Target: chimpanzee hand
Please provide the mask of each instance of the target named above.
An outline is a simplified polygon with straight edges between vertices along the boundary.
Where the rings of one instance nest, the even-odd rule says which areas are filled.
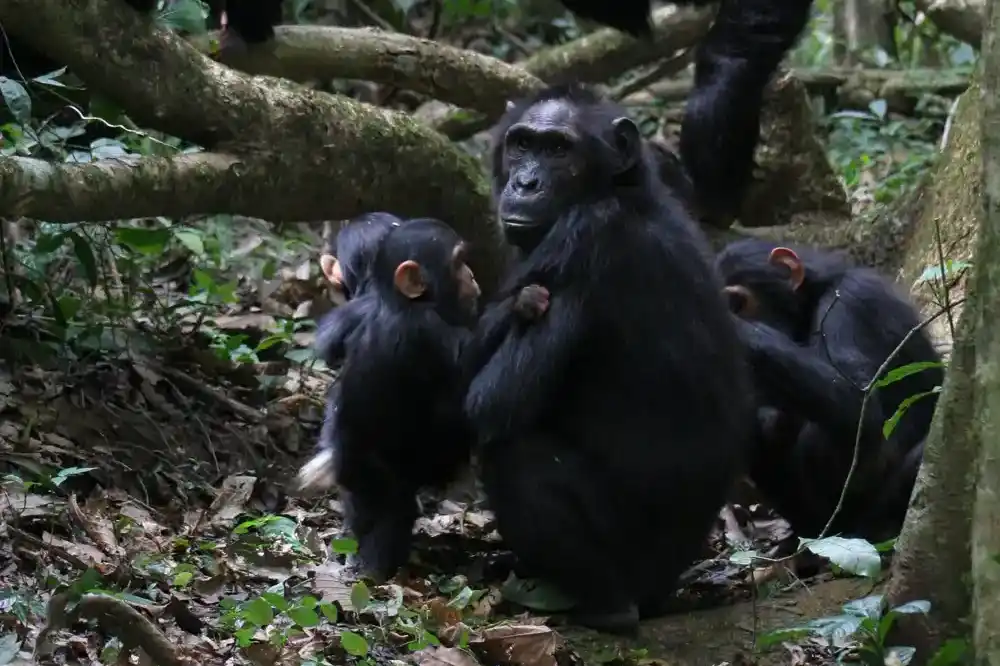
[[[548,311],[550,293],[544,286],[533,284],[523,287],[516,297],[513,308],[515,313],[522,319],[528,321],[534,321],[539,319]]]

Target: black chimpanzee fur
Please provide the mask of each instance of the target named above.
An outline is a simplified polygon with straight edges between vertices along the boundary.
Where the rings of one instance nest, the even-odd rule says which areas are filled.
[[[749,348],[753,377],[760,402],[758,445],[751,462],[751,479],[802,537],[817,537],[831,516],[841,494],[853,454],[860,418],[863,390],[886,359],[920,321],[914,307],[873,269],[854,267],[837,254],[805,248],[793,248],[805,271],[800,285],[796,289],[788,267],[768,260],[776,244],[759,240],[743,240],[728,245],[718,256],[717,265],[731,293],[742,336]],[[913,334],[887,370],[924,361],[934,366],[876,390],[869,399],[861,432],[859,461],[843,505],[828,534],[856,535],[876,542],[897,535],[903,521],[937,399],[935,389],[944,379],[939,357],[925,333]],[[929,393],[908,408],[887,440],[883,434],[883,425],[909,397]],[[749,296],[741,296],[733,287],[749,289]]]
[[[468,458],[473,436],[461,410],[464,385],[459,359],[462,343],[470,336],[464,325],[476,306],[460,299],[458,280],[453,271],[453,253],[462,241],[446,224],[435,220],[416,219],[391,228],[381,241],[373,265],[370,285],[348,303],[333,310],[324,321],[320,343],[328,353],[347,357],[339,382],[339,406],[333,428],[335,477],[346,496],[347,524],[358,540],[361,570],[377,579],[389,578],[408,557],[412,526],[417,514],[416,492],[423,487],[441,487],[451,481]],[[410,259],[420,264],[428,288],[423,296],[411,300],[398,291],[392,279],[397,266]]]
[[[404,222],[399,218],[386,212],[372,212],[353,218],[327,244],[323,253],[336,257],[340,279],[335,286],[347,301],[368,290],[375,255],[382,240],[391,228]],[[335,382],[328,389],[324,418],[315,454],[301,469],[298,478],[299,490],[309,492],[326,491],[335,484],[333,462],[336,449],[336,416],[339,405],[339,384]],[[317,354],[331,367],[343,360],[345,342],[361,323],[369,309],[353,307],[331,316],[328,321],[320,324],[316,344]]]
[[[701,232],[656,176],[655,165],[634,124],[620,108],[577,86],[551,88],[512,107],[498,126],[493,149],[493,188],[507,235],[528,254],[501,292],[508,295],[534,282],[550,290],[550,305],[543,319],[497,336],[494,327],[506,325],[510,315],[486,311],[477,335],[493,340],[482,345],[465,407],[483,441],[483,481],[502,536],[527,571],[546,578],[577,598],[577,622],[609,631],[632,631],[641,614],[654,614],[684,568],[695,559],[741,465],[752,409],[744,360]]]

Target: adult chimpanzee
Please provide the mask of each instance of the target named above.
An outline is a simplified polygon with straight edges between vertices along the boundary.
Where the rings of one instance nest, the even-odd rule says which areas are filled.
[[[831,531],[880,541],[899,532],[922,455],[923,444],[936,404],[936,392],[913,403],[886,439],[882,425],[912,396],[931,392],[942,383],[943,371],[938,365],[873,391],[860,423],[864,390],[876,372],[919,321],[915,309],[872,269],[853,267],[836,254],[805,248],[791,249],[751,238],[730,244],[718,256],[717,265],[724,278],[731,307],[740,317],[740,331],[749,349],[752,372],[760,402],[758,444],[751,461],[751,478],[799,535],[817,537],[837,506],[852,459],[859,425],[861,429],[859,463]],[[911,337],[888,368],[941,360],[929,340],[922,332]]]
[[[511,239],[530,254],[514,270],[501,293],[514,294],[524,285],[537,282],[551,293],[546,316],[529,326],[512,329],[480,349],[480,368],[470,385],[465,408],[483,440],[483,480],[502,536],[524,567],[577,597],[577,622],[607,631],[632,631],[641,614],[652,614],[684,568],[695,558],[739,469],[752,408],[742,353],[700,230],[657,178],[653,161],[635,125],[619,107],[578,86],[561,86],[543,91],[509,109],[496,131],[493,151],[494,185],[499,215]],[[510,314],[486,312],[478,335],[488,339]]]
[[[320,258],[321,271],[333,287],[341,305],[363,291],[369,283],[375,255],[381,241],[392,227],[401,224],[404,220],[385,212],[373,212],[353,218],[327,244]],[[335,484],[334,469],[334,453],[336,449],[336,415],[339,404],[339,384],[333,383],[328,390],[324,419],[315,454],[301,469],[298,476],[299,490],[305,492],[326,491]],[[329,343],[343,340],[360,325],[363,310],[352,308],[347,318],[343,313],[332,315],[340,324],[335,326],[321,324],[317,350],[326,363],[333,365],[341,360],[342,345]],[[328,340],[332,332],[336,336]]]
[[[474,322],[479,289],[464,257],[464,244],[452,229],[438,220],[416,219],[392,225],[378,243],[368,285],[325,319],[319,339],[328,354],[347,357],[339,382],[338,406],[330,437],[335,480],[345,492],[346,523],[359,541],[359,565],[365,573],[379,580],[392,575],[408,556],[413,521],[417,513],[416,494],[421,487],[440,488],[452,480],[467,461],[474,435],[461,410],[466,381],[459,357],[471,337],[470,325]],[[522,318],[538,318],[547,306],[547,292],[537,288],[523,289],[510,307]]]

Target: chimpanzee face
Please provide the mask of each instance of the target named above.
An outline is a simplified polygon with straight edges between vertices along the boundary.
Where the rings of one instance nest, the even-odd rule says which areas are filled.
[[[458,308],[464,317],[474,320],[478,313],[478,301],[481,294],[481,290],[470,267],[468,266],[466,258],[466,249],[464,243],[460,243],[455,248],[452,255],[452,271],[457,287],[457,298]]]
[[[587,118],[583,109],[566,99],[555,98],[541,101],[528,108],[507,130],[502,139],[501,173],[496,175],[503,183],[498,202],[498,214],[508,236],[516,246],[533,247],[556,221],[574,207],[603,198],[611,193],[615,175],[634,165],[641,153],[640,136],[634,123],[626,118]]]

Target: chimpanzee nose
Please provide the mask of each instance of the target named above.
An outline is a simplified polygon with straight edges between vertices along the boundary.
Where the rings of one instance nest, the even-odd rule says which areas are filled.
[[[514,178],[514,185],[518,190],[530,192],[535,190],[538,188],[539,180],[537,176],[533,173],[518,172]]]

